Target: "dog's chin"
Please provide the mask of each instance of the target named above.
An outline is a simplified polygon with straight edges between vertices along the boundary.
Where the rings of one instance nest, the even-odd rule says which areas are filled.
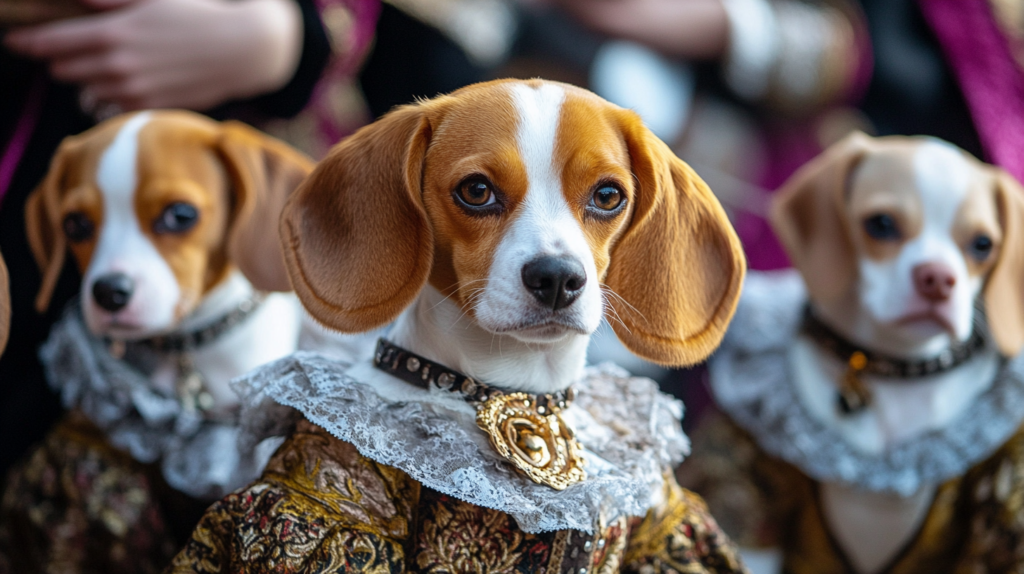
[[[587,330],[585,326],[575,321],[562,319],[554,319],[543,321],[533,321],[490,329],[494,334],[506,335],[526,344],[553,344],[565,341],[576,336],[591,334],[592,330]]]
[[[957,341],[965,337],[960,336],[960,330],[946,314],[933,310],[909,313],[898,318],[887,326],[898,333],[902,339],[912,342],[925,342],[944,335],[949,337],[949,341]]]
[[[168,333],[174,329],[175,325],[171,324],[167,325],[151,324],[122,313],[114,314],[102,312],[87,313],[86,323],[91,334],[97,337],[123,341],[136,341]]]

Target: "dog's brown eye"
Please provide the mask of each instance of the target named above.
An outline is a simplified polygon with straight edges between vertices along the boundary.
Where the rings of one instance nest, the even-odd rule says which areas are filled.
[[[603,211],[613,211],[622,204],[624,197],[623,193],[616,187],[608,185],[600,186],[592,195],[591,205]]]
[[[68,240],[73,243],[85,241],[91,238],[95,231],[95,227],[92,221],[84,214],[80,212],[74,212],[65,216],[62,223],[64,233]]]
[[[486,207],[497,203],[493,189],[490,183],[483,179],[479,179],[473,178],[461,183],[457,189],[457,196],[465,205],[474,208]]]
[[[197,208],[190,204],[182,202],[176,202],[170,204],[163,210],[154,223],[153,229],[157,234],[176,233],[182,233],[189,230],[197,223],[199,216]]]
[[[990,237],[983,235],[977,235],[972,241],[969,248],[972,256],[979,261],[983,261],[987,259],[991,253],[994,246],[994,244]]]
[[[876,214],[865,219],[863,223],[865,232],[871,237],[877,240],[883,241],[898,240],[901,235],[895,219],[889,215],[885,214]]]

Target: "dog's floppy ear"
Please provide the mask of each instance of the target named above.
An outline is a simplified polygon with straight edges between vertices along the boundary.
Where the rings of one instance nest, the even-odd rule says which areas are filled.
[[[432,130],[421,105],[399,108],[335,146],[289,200],[281,220],[281,233],[287,265],[294,289],[308,311],[325,326],[344,332],[361,332],[392,322],[415,298],[426,283],[432,265],[433,241],[422,199],[422,175],[424,158]]]
[[[284,143],[241,122],[229,121],[223,123],[218,146],[232,183],[235,202],[227,244],[229,258],[256,288],[265,291],[291,291],[277,231],[281,212],[289,195],[313,169],[314,163],[311,159]]]
[[[77,147],[77,139],[69,136],[60,145],[51,160],[49,170],[43,180],[27,198],[25,209],[25,218],[27,238],[34,258],[42,273],[42,282],[34,304],[38,313],[45,313],[64,265],[67,246],[62,227],[60,202],[62,197],[65,172],[71,155]]]
[[[9,292],[9,275],[2,256],[0,254],[0,355],[2,355],[7,342],[11,316],[11,308]]]
[[[635,114],[626,111],[622,126],[637,184],[630,224],[614,246],[605,284],[627,304],[610,299],[615,315],[610,322],[619,338],[633,353],[659,364],[671,366],[689,365],[703,360],[718,346],[736,307],[746,268],[745,258],[738,239],[721,206],[708,187],[695,172],[645,127]]]
[[[773,202],[770,219],[775,232],[783,245],[794,267],[801,272],[811,297],[818,301],[834,300],[847,290],[856,277],[854,249],[845,224],[841,216],[851,173],[872,146],[871,138],[860,132],[854,132],[835,144],[796,172],[777,193]]]
[[[1009,357],[1016,356],[1024,345],[1024,189],[1012,176],[1000,169],[994,168],[995,173],[996,198],[1003,235],[1002,243],[996,264],[989,276],[983,293],[989,329],[1000,352]]]

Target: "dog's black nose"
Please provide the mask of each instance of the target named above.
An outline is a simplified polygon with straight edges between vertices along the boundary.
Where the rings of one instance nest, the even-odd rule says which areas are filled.
[[[586,281],[586,274],[583,265],[575,258],[567,256],[556,257],[550,256],[543,256],[531,261],[524,266],[521,273],[524,286],[530,291],[541,304],[556,311],[570,305],[582,294]]]
[[[92,294],[97,304],[104,309],[111,312],[119,311],[127,305],[133,292],[134,286],[132,279],[121,273],[112,273],[98,278],[93,285]]]

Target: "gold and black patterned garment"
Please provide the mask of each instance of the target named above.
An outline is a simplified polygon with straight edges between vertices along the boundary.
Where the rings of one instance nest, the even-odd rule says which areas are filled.
[[[855,570],[827,527],[815,482],[793,465],[765,453],[747,433],[720,414],[710,417],[694,435],[694,454],[678,469],[679,482],[701,494],[728,534],[742,547],[782,549],[785,573],[792,574],[855,574]],[[1019,431],[996,452],[961,476],[939,484],[930,507],[916,534],[879,574],[998,574],[1024,572],[1024,431]]]
[[[701,499],[668,479],[663,503],[641,518],[622,518],[600,526],[597,536],[570,530],[533,534],[522,531],[510,515],[464,502],[423,486],[399,470],[362,457],[354,447],[304,419],[269,462],[261,479],[212,505],[167,572],[275,574],[326,572],[522,573],[583,573],[626,572],[694,574],[743,572],[734,546],[718,527]]]
[[[207,505],[172,489],[163,482],[158,466],[140,464],[129,455],[111,446],[102,432],[78,411],[72,411],[47,437],[25,462],[10,471],[0,507],[0,574],[61,573],[148,574],[162,571],[179,548]]]

